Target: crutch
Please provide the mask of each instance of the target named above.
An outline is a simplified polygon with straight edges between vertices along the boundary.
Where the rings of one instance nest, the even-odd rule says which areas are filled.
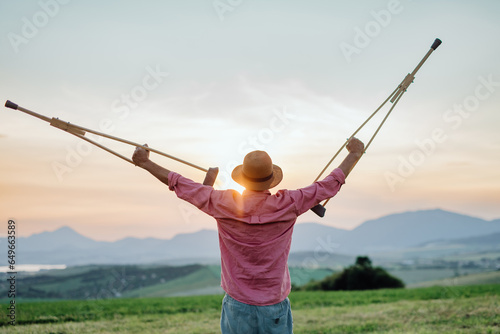
[[[49,123],[50,125],[65,131],[98,147],[130,163],[135,164],[132,160],[110,149],[105,146],[84,136],[86,132],[130,145],[143,148],[147,150],[174,160],[202,171],[206,173],[203,183],[205,185],[213,186],[215,182],[219,169],[217,167],[206,169],[199,166],[173,156],[160,151],[156,149],[127,140],[113,136],[64,121],[57,118],[50,118],[22,107],[8,100],[7,100],[4,106],[12,109],[21,111],[30,115],[38,118]]]
[[[354,132],[346,141],[335,154],[323,169],[317,177],[314,182],[318,181],[323,174],[328,168],[333,161],[344,148],[347,144],[349,140],[357,134],[373,117],[389,100],[393,104],[389,110],[365,147],[365,153],[366,151],[394,108],[415,78],[416,73],[434,50],[441,44],[441,39],[436,38],[430,49],[411,74],[410,72],[389,96]],[[325,206],[330,199],[326,199],[323,204],[319,204],[310,209],[319,216],[324,217],[326,210]],[[351,170],[352,170],[359,160],[352,166]]]

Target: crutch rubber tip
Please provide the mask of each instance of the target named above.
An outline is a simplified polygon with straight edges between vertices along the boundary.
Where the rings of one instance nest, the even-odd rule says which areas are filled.
[[[207,173],[203,182],[203,185],[206,185],[213,186],[217,177],[219,170],[218,166],[213,168],[209,168]]]
[[[431,49],[436,50],[436,48],[443,42],[438,38],[436,38],[431,47]]]
[[[18,105],[14,103],[9,100],[7,100],[5,104],[5,107],[17,110],[18,109]]]
[[[320,204],[317,205],[310,209],[312,211],[320,217],[324,217],[324,216],[326,212],[326,208]]]

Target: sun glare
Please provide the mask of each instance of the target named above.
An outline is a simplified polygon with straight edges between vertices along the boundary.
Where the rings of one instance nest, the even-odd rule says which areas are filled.
[[[215,183],[215,188],[218,190],[222,190],[233,189],[242,194],[245,189],[244,187],[235,182],[235,181],[231,179],[229,180],[225,180],[217,179]]]

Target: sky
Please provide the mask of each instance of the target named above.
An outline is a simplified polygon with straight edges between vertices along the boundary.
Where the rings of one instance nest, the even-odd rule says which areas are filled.
[[[310,184],[345,141],[390,94],[425,55],[436,37],[444,43],[428,58],[337,196],[328,203],[326,217],[320,218],[310,211],[298,218],[297,223],[314,222],[349,230],[368,220],[399,212],[439,208],[488,220],[500,218],[500,137],[497,127],[500,122],[500,45],[497,41],[500,34],[500,1],[463,1],[369,0],[362,1],[286,0],[95,1],[42,0],[38,1],[0,1],[0,101],[10,100],[35,112],[150,146],[205,168],[220,167],[216,189],[240,188],[228,176],[249,151],[266,150],[285,175],[277,189],[296,189]],[[34,117],[12,109],[2,108],[0,115],[0,212],[6,236],[8,219],[15,220],[19,237],[67,226],[94,240],[114,241],[127,237],[167,238],[204,229],[216,229],[215,221],[177,198],[174,193],[148,173]],[[152,153],[152,160],[201,183],[204,172]],[[388,102],[356,137],[367,143],[390,106]],[[134,147],[102,139],[103,144],[130,158]],[[344,149],[328,170],[338,166],[347,153]]]

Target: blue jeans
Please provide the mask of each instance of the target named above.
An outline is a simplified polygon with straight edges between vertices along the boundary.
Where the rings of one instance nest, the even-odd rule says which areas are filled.
[[[256,306],[243,303],[236,300],[226,294],[222,302],[221,323],[221,330],[222,334],[251,334],[264,333],[268,334],[281,333],[286,334],[293,333],[292,328],[293,323],[292,318],[290,303],[288,298],[281,302],[273,305],[265,306]]]

